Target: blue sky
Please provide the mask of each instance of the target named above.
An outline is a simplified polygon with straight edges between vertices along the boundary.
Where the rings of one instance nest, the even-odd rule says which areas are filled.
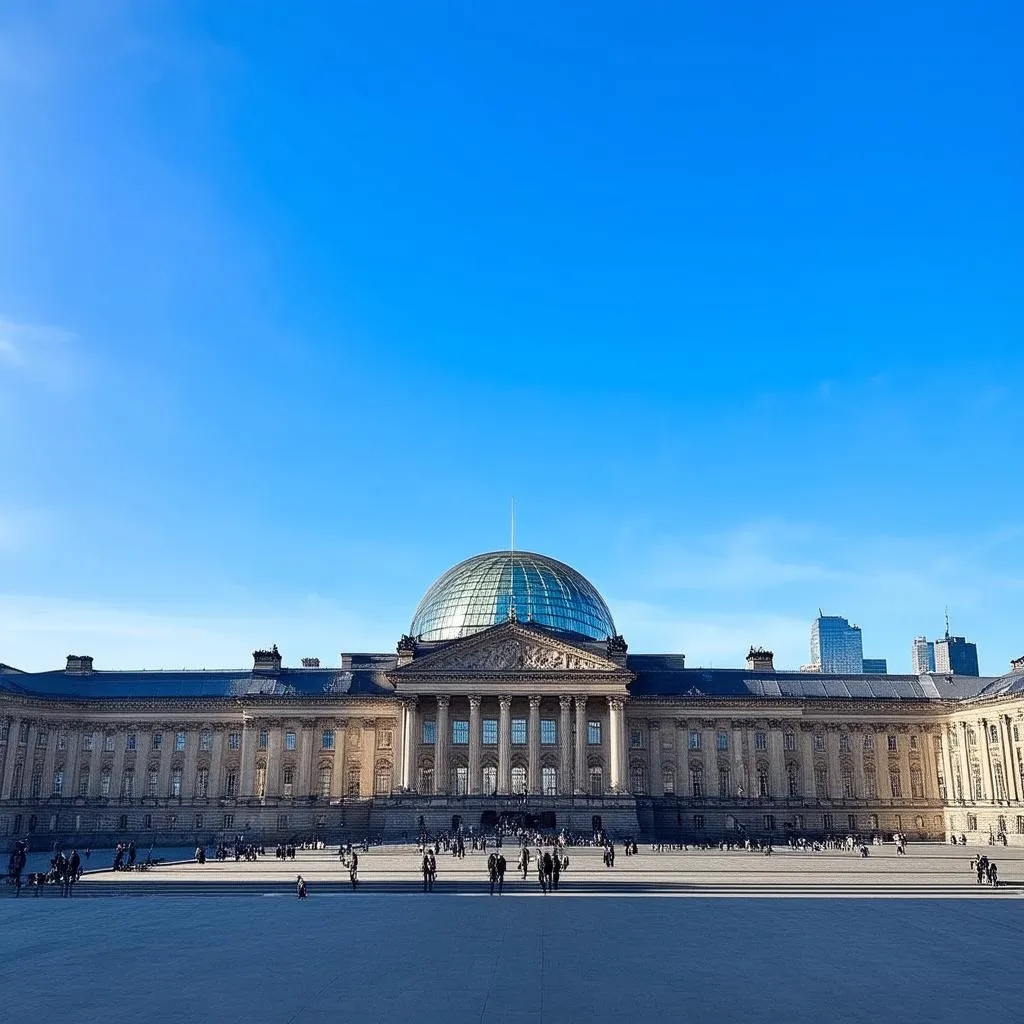
[[[517,497],[519,544],[574,564],[601,589],[633,650],[685,651],[692,664],[739,664],[750,643],[774,647],[780,666],[806,663],[809,625],[819,606],[862,625],[866,651],[907,672],[913,635],[940,633],[947,603],[954,629],[978,641],[983,672],[996,674],[1024,650],[1024,486],[1021,479],[1024,219],[1020,5],[1008,3],[549,4],[12,2],[0,8],[0,659],[30,670],[58,666],[69,651],[93,654],[99,668],[245,665],[254,646],[278,642],[287,660],[393,646],[430,581],[461,557],[507,545],[509,496]]]

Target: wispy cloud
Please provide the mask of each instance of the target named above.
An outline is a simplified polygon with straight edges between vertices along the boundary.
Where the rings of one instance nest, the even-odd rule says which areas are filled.
[[[26,323],[0,318],[0,380],[6,375],[17,375],[21,379],[55,390],[64,391],[78,387],[85,378],[85,366],[75,333],[54,326]]]

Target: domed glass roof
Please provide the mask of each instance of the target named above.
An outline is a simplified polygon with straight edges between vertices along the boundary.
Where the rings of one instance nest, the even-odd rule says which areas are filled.
[[[508,620],[513,607],[518,620],[600,640],[616,634],[612,616],[600,594],[586,578],[566,564],[542,555],[526,552],[500,551],[477,555],[458,564],[442,575],[425,594],[414,614],[410,634],[425,641],[454,640]]]

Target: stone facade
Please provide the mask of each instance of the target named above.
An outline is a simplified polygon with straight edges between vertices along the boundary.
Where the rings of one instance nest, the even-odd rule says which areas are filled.
[[[304,691],[291,684],[276,650],[256,652],[253,671],[227,680],[237,692],[202,695],[204,673],[189,674],[193,696],[163,695],[158,672],[146,676],[146,694],[117,694],[86,658],[71,659],[65,672],[34,675],[0,670],[0,837],[29,837],[39,847],[60,841],[94,845],[129,836],[137,841],[183,844],[243,833],[255,838],[405,836],[458,824],[487,830],[502,816],[588,832],[597,822],[614,832],[693,842],[734,837],[906,832],[910,837],[1024,844],[1024,697],[1011,686],[967,698],[869,699],[768,696],[711,696],[694,686],[684,692],[654,692],[639,679],[620,637],[603,644],[575,643],[539,628],[511,621],[436,648],[403,638],[396,657],[379,656],[374,685],[355,686],[352,657],[340,670],[303,666]],[[755,670],[772,673],[768,651]]]

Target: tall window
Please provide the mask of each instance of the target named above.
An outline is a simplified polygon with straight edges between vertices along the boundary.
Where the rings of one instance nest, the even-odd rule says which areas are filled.
[[[391,790],[392,774],[391,769],[385,766],[378,766],[375,771],[374,782],[374,793],[378,796],[386,796],[390,794]]]
[[[111,789],[111,772],[108,770],[102,770],[100,778],[100,796],[109,798]]]
[[[163,735],[162,732],[157,731],[152,734],[151,743],[153,751],[160,751],[162,747],[162,739]],[[92,749],[91,744],[91,734],[88,741],[90,741],[87,749]]]
[[[631,765],[630,772],[630,783],[631,791],[637,795],[646,795],[646,772],[644,766],[639,763]]]
[[[321,745],[323,750],[329,751],[334,749],[335,741],[335,735],[334,730],[328,729],[322,731]]]
[[[823,766],[818,766],[814,768],[815,789],[816,797],[820,799],[824,799],[828,797],[828,778],[827,769]]]
[[[175,737],[175,743],[174,750],[180,752],[186,749],[186,731],[177,731]]]
[[[269,743],[269,730],[266,728],[260,728],[258,735],[258,748],[264,750],[268,749]]]
[[[716,739],[716,746],[719,751],[727,751],[729,748],[729,741],[728,734],[723,731],[718,731]]]
[[[704,774],[703,767],[699,765],[693,765],[690,769],[691,792],[693,797],[700,798],[704,797]]]
[[[826,748],[826,738],[824,734],[816,733],[813,739],[813,747],[815,751],[824,751]]]
[[[122,772],[122,780],[121,795],[122,799],[132,799],[134,795],[134,772],[129,769]]]
[[[542,745],[554,745],[557,741],[557,734],[556,721],[552,719],[542,719],[540,723],[540,741]]]
[[[238,782],[238,777],[236,769],[228,769],[225,774],[225,782],[224,789],[226,797],[235,797],[237,792]]]
[[[354,798],[360,797],[361,793],[361,774],[359,768],[350,768],[348,772],[347,785],[347,795]]]
[[[887,740],[889,752],[898,752],[898,745],[897,736],[894,734],[888,734]]]
[[[839,735],[839,748],[841,752],[849,752],[850,748],[850,734],[842,731]]]
[[[451,791],[457,796],[466,796],[468,792],[468,768],[464,765],[456,765],[451,770]]]
[[[113,733],[107,733],[104,737],[104,741],[103,748],[104,752],[113,752],[115,748],[115,737]]]
[[[557,773],[555,767],[543,767],[541,771],[542,792],[546,796],[557,796]]]
[[[494,719],[484,719],[482,722],[482,743],[485,745],[497,745],[498,741],[498,721]]]
[[[900,773],[898,769],[890,769],[890,785],[892,797],[897,798],[902,797],[902,785]]]
[[[469,720],[453,720],[451,724],[452,728],[452,743],[456,745],[464,745],[469,743]]]
[[[993,765],[993,772],[995,784],[996,800],[1005,800],[1006,796],[1005,777],[1002,764],[996,761]]]
[[[916,766],[911,766],[910,773],[911,795],[914,798],[923,798],[923,781],[921,769]]]
[[[434,793],[434,776],[433,769],[429,767],[424,767],[419,770],[419,785],[418,790],[421,794],[430,795]]]
[[[236,751],[240,749],[240,743],[241,737],[239,731],[233,731],[228,734],[228,744],[229,750]]]
[[[285,749],[288,751],[295,751],[297,748],[297,744],[296,733],[293,731],[286,731],[285,736]]]
[[[150,797],[156,797],[158,794],[159,778],[158,770],[152,769],[148,771],[147,782],[147,795]]]
[[[511,782],[512,794],[521,795],[526,792],[527,776],[527,772],[525,768],[518,766],[512,768],[511,773]]]
[[[688,748],[691,750],[697,750],[701,749],[701,735],[699,731],[691,730],[688,736]]]
[[[877,798],[877,777],[873,766],[865,766],[865,796],[869,798]]]
[[[325,765],[318,768],[318,796],[322,799],[330,798],[331,786],[332,770],[330,766]]]
[[[590,795],[594,797],[599,797],[603,795],[603,769],[599,766],[593,766],[588,769],[589,789]]]
[[[841,779],[843,798],[854,798],[854,783],[852,770],[845,768],[842,771]]]
[[[209,730],[202,730],[200,733],[200,750],[205,751],[211,750],[212,746],[212,732]]]
[[[44,730],[40,730],[37,734],[37,742],[36,744],[38,748],[46,748],[48,741],[48,733]]]
[[[866,733],[863,742],[863,752],[874,752],[874,735],[871,733]]]
[[[93,734],[87,731],[82,738],[82,748],[84,752],[91,752],[93,749]]]
[[[983,800],[983,790],[982,775],[980,765],[976,763],[972,763],[971,767],[971,771],[973,782],[974,800]]]
[[[796,735],[792,732],[787,732],[784,736],[784,749],[787,751],[795,751],[796,747]]]
[[[62,796],[64,776],[63,770],[57,769],[53,772],[52,783],[52,787],[51,791],[53,796],[59,797]]]
[[[265,765],[260,764],[256,766],[255,775],[254,790],[255,796],[262,799],[266,797],[266,788],[267,770]]]
[[[432,745],[436,743],[436,720],[424,720],[422,724],[422,742],[428,745]]]
[[[998,742],[998,732],[996,724],[989,724],[989,736],[990,742],[994,743]]]
[[[209,781],[209,771],[206,767],[197,769],[195,785],[195,796],[200,799],[208,797]]]
[[[631,728],[629,736],[629,748],[632,750],[636,750],[643,749],[643,732],[641,728]]]
[[[663,792],[667,795],[672,795],[675,791],[675,782],[676,774],[674,769],[670,767],[666,767],[662,773],[662,784]]]
[[[769,771],[763,767],[759,767],[757,773],[758,796],[763,799],[770,797],[770,788]]]
[[[78,795],[82,797],[87,797],[89,789],[89,770],[84,767],[79,776],[79,786]]]
[[[174,769],[171,774],[171,796],[176,798],[181,797],[182,781],[182,771],[179,769]]]
[[[789,797],[795,797],[799,796],[799,774],[797,766],[791,763],[787,767],[787,789]]]
[[[588,730],[587,741],[589,745],[600,745],[602,741],[601,734],[601,721],[588,721]]]
[[[496,794],[497,786],[497,768],[494,766],[485,766],[482,772],[483,794],[486,796],[492,796]]]
[[[755,749],[758,751],[763,751],[767,750],[767,734],[762,731],[755,732]]]
[[[126,739],[126,749],[129,751],[133,751],[137,749],[137,734],[134,732],[128,732]],[[60,748],[60,744],[58,740],[58,745]]]
[[[731,777],[730,769],[725,766],[720,766],[718,770],[719,786],[719,795],[722,797],[729,797],[731,793],[730,781]]]
[[[525,745],[527,742],[527,723],[526,719],[512,719],[511,724],[511,741],[513,745]]]
[[[295,772],[293,767],[288,766],[284,768],[282,777],[283,791],[283,796],[289,798],[293,796],[294,782]]]

